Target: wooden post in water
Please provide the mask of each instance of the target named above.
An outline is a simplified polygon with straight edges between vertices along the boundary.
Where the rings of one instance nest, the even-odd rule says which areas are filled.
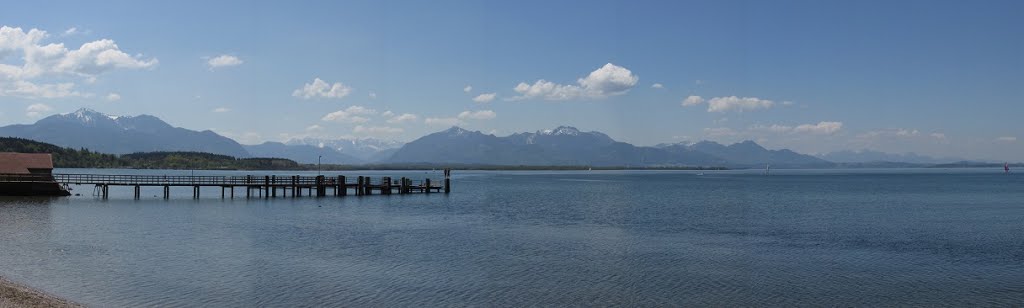
[[[271,175],[270,181],[271,193],[272,197],[277,197],[277,188],[275,184],[276,182],[276,175]]]
[[[139,185],[135,185],[134,188],[134,198],[136,199],[140,199],[140,187]]]
[[[230,185],[230,198],[233,199],[234,199],[234,187],[236,187],[232,185],[231,187]]]
[[[221,198],[224,199],[225,197],[226,188],[225,186],[221,186],[222,194],[221,193]]]
[[[296,191],[295,193],[297,182],[297,176],[294,175],[289,177],[291,180],[289,189],[290,188],[292,192],[292,196],[293,198],[296,197]]]
[[[445,169],[444,189],[444,194],[449,194],[451,190],[450,177],[451,169]]]
[[[271,190],[270,181],[270,176],[265,176],[264,179],[264,189],[265,191],[264,198],[269,198],[270,196],[270,188]]]
[[[425,189],[426,187],[425,193],[429,194],[431,191],[431,182],[429,178],[426,178],[425,181]]]
[[[317,197],[321,197],[325,196],[324,176],[320,175],[319,175],[315,178],[316,180],[316,195]]]
[[[383,188],[382,188],[385,195],[390,195],[391,193],[391,181],[390,177],[384,177],[383,179],[384,183]]]
[[[365,195],[365,191],[366,181],[363,175],[358,177],[357,190],[357,195],[360,196]]]
[[[163,188],[163,198],[165,199],[169,199],[169,187],[168,185],[164,185]]]
[[[347,196],[347,190],[346,177],[344,176],[339,176],[338,183],[339,181],[339,192],[341,196]]]

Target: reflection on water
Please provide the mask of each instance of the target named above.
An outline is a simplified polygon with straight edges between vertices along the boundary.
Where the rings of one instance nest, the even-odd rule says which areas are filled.
[[[160,188],[143,189],[144,200],[132,200],[131,188],[112,189],[109,201],[89,197],[90,187],[77,187],[82,196],[66,198],[0,198],[0,274],[89,305],[104,306],[312,306],[371,305],[377,306],[450,305],[830,305],[1019,305],[1024,297],[1024,177],[975,171],[780,171],[769,177],[740,171],[662,172],[456,172],[453,194],[221,200],[213,189],[192,201],[190,187],[172,193],[174,200],[160,200]],[[376,173],[370,175],[426,177],[432,172]],[[163,174],[175,171],[123,171],[106,171]]]

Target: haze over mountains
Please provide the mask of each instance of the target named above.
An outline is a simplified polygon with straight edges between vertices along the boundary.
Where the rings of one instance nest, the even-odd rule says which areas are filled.
[[[172,126],[156,117],[148,115],[130,116],[111,116],[87,108],[72,113],[52,115],[29,125],[11,125],[0,128],[0,136],[20,137],[75,148],[86,148],[99,152],[118,154],[160,151],[195,151],[243,157],[273,157],[291,159],[301,163],[317,163],[317,159],[326,164],[405,163],[508,165],[546,166],[551,165],[649,167],[696,166],[721,166],[739,168],[764,166],[802,168],[824,168],[836,166],[835,162],[849,163],[882,162],[936,163],[951,162],[914,154],[892,154],[870,151],[843,151],[814,156],[797,153],[786,149],[768,150],[752,141],[726,145],[710,141],[691,143],[660,144],[652,147],[637,146],[615,140],[600,132],[583,132],[573,127],[563,126],[554,129],[520,133],[502,137],[455,127],[425,136],[408,143],[375,139],[294,139],[287,142],[267,142],[256,145],[244,145],[208,130],[196,131]]]

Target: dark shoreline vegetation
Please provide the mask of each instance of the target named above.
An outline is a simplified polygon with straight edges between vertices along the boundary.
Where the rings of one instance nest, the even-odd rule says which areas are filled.
[[[197,152],[151,152],[117,155],[94,152],[84,148],[80,149],[69,148],[22,138],[2,137],[0,141],[0,152],[49,153],[53,155],[55,168],[110,168],[143,169],[206,170],[319,170],[329,171],[350,170],[427,170],[445,168],[460,170],[728,170],[724,167],[686,166],[643,167],[613,166],[531,166],[521,165],[517,166],[466,164],[397,163],[389,164],[342,165],[332,164],[301,164],[289,159],[275,158],[237,158],[225,155]]]

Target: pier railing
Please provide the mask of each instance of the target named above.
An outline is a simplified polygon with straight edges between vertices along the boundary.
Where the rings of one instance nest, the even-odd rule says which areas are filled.
[[[235,187],[246,188],[246,197],[251,196],[253,191],[265,197],[277,196],[279,190],[283,196],[289,192],[294,196],[303,195],[302,190],[308,190],[310,195],[325,196],[328,190],[332,190],[336,196],[345,196],[351,188],[356,195],[369,195],[375,192],[382,194],[391,194],[396,191],[400,194],[419,192],[428,194],[432,191],[450,193],[450,169],[445,169],[443,181],[433,181],[429,178],[418,180],[403,177],[397,178],[382,176],[375,179],[367,176],[349,177],[341,175],[328,176],[270,175],[221,176],[163,175],[118,175],[96,174],[0,174],[0,183],[56,183],[67,189],[72,185],[95,185],[102,196],[106,197],[110,186],[134,186],[136,199],[140,197],[140,188],[146,186],[163,186],[165,199],[169,197],[171,186],[193,186],[193,197],[198,198],[201,187],[220,187],[222,198],[228,190],[233,198]]]
[[[142,185],[165,186],[193,186],[197,185],[206,186],[224,185],[229,186],[254,186],[258,185],[289,186],[295,185],[304,186],[321,184],[326,185],[339,185],[338,177],[324,177],[322,182],[318,182],[318,176],[187,176],[147,175],[113,175],[91,174],[0,174],[0,182],[56,183],[81,185],[88,184],[113,185]],[[372,185],[383,185],[382,180],[366,177],[363,184]],[[345,177],[345,185],[358,185],[356,177]],[[425,185],[424,180],[410,180],[410,184],[416,186]],[[399,182],[398,178],[391,180],[395,183]]]

